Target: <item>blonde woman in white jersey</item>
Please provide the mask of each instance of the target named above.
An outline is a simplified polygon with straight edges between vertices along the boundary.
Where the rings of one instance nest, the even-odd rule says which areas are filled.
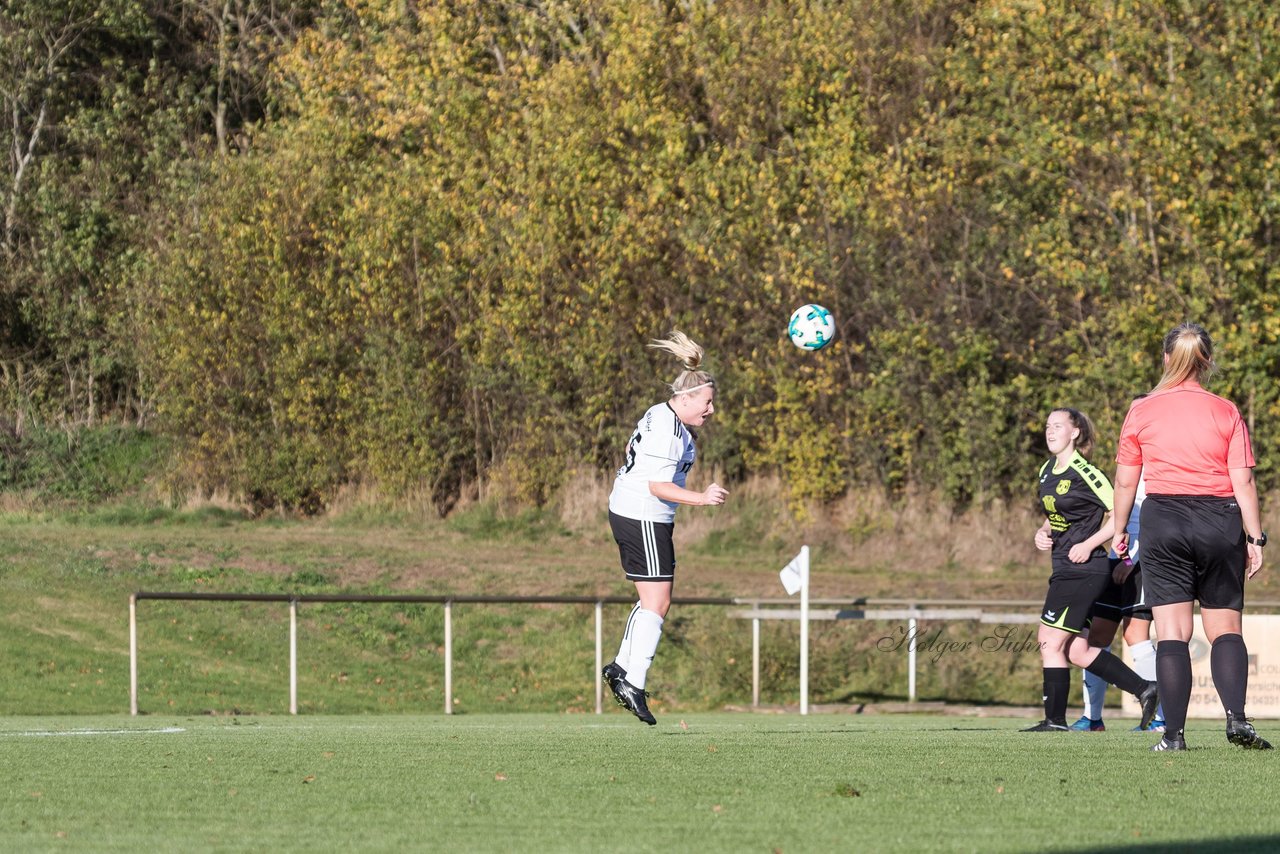
[[[672,540],[677,505],[723,505],[728,492],[714,482],[699,493],[686,487],[688,473],[696,460],[696,432],[714,412],[715,380],[701,368],[704,350],[680,331],[673,331],[667,339],[650,342],[649,346],[670,353],[681,361],[684,369],[670,385],[671,398],[646,410],[627,444],[625,462],[618,472],[609,500],[609,521],[627,579],[635,583],[638,599],[628,618],[617,657],[601,671],[618,702],[649,726],[657,723],[647,706],[646,677],[661,636],[663,623],[671,602],[676,560]]]

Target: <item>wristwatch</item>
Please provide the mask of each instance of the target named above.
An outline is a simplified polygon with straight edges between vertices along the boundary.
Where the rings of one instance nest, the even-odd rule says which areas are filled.
[[[1267,543],[1268,539],[1266,532],[1264,530],[1256,540],[1246,532],[1245,537],[1246,541],[1250,544],[1256,545],[1263,548]]]

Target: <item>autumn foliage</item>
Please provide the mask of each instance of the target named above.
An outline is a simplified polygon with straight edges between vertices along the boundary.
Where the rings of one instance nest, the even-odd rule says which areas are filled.
[[[1271,486],[1280,392],[1278,290],[1280,11],[1266,2],[731,2],[334,0],[277,4],[58,0],[35,25],[54,32],[68,17],[111,5],[115,18],[88,21],[45,88],[52,117],[7,201],[1,399],[12,423],[137,418],[179,441],[178,478],[229,488],[261,505],[322,509],[342,485],[366,481],[392,493],[424,489],[441,510],[477,487],[533,503],[553,499],[574,470],[610,470],[635,419],[677,371],[644,344],[676,327],[703,343],[720,385],[719,411],[701,452],[727,476],[779,471],[796,501],[828,499],[865,485],[924,489],[959,504],[1019,488],[1042,450],[1039,431],[1050,406],[1069,404],[1089,412],[1104,433],[1098,458],[1107,459],[1129,400],[1157,380],[1159,338],[1172,324],[1194,318],[1215,335],[1221,369],[1213,389],[1238,401],[1253,429],[1264,485]],[[785,340],[786,317],[803,302],[820,302],[836,313],[841,338],[817,355],[798,352]],[[18,88],[21,61],[5,62],[6,131],[29,142],[39,91]],[[20,40],[16,11],[2,12],[0,40]]]

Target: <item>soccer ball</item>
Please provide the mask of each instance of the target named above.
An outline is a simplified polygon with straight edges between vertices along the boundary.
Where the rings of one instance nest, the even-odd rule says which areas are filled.
[[[822,349],[835,337],[836,330],[833,314],[822,306],[815,304],[806,304],[795,310],[791,316],[788,326],[788,332],[792,342],[799,348],[812,351]]]

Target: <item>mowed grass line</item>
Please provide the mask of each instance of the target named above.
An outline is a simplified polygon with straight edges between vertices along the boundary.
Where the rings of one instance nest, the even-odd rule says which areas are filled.
[[[1280,816],[1271,807],[1277,754],[1241,751],[1226,744],[1218,724],[1196,722],[1187,735],[1193,750],[1174,756],[1147,752],[1152,736],[1114,729],[1102,734],[1021,734],[1022,721],[911,716],[792,716],[713,713],[666,717],[651,729],[616,711],[605,715],[514,715],[179,718],[175,717],[0,718],[0,749],[4,756],[0,849],[30,851],[242,850],[607,851],[929,851],[1272,850],[1280,843]],[[128,733],[44,735],[87,730],[132,730]]]

